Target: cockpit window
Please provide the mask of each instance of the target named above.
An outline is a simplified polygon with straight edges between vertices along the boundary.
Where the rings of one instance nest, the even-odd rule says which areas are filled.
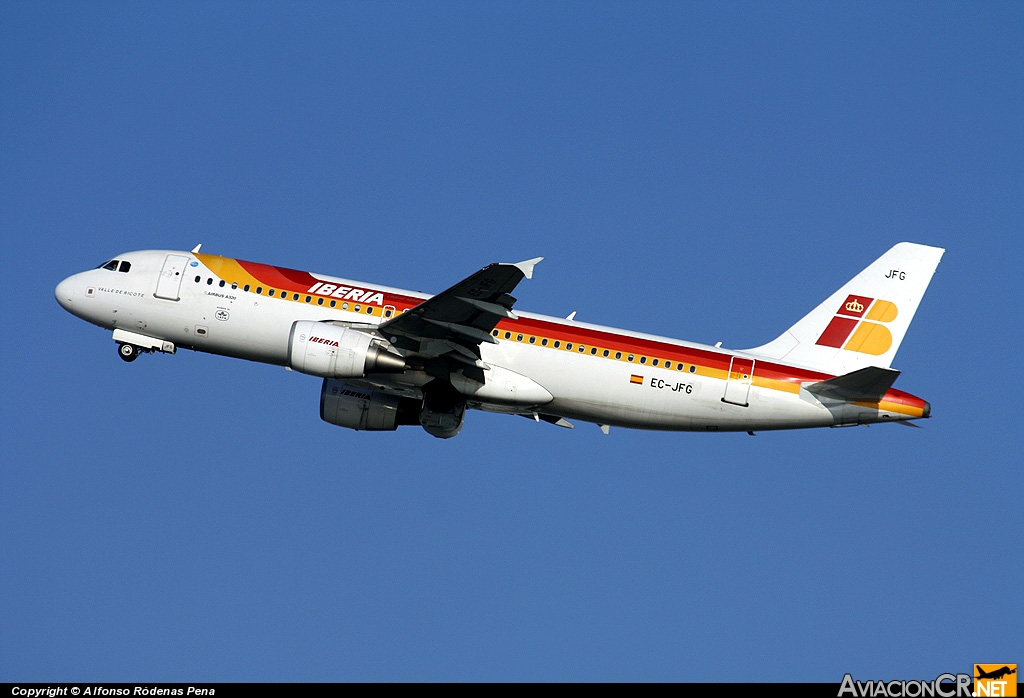
[[[125,273],[129,272],[131,268],[131,263],[127,261],[121,261],[118,271]]]
[[[97,268],[107,269],[106,270],[116,271],[118,267],[118,260],[111,260]]]

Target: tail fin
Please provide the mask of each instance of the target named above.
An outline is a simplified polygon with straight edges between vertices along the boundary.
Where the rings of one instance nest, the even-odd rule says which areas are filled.
[[[869,366],[889,368],[945,249],[902,241],[892,248],[774,341],[746,351],[774,360],[779,360],[836,375],[842,375]]]

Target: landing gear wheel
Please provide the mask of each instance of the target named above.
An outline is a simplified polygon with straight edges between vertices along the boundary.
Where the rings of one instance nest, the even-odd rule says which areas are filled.
[[[118,351],[120,358],[126,362],[132,362],[138,357],[139,353],[138,348],[133,345],[125,343],[119,345]]]

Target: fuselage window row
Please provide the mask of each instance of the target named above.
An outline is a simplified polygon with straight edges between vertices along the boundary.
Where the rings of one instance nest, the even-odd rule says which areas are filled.
[[[612,358],[632,363],[637,361],[642,364],[646,365],[649,357],[630,354],[624,356],[621,351],[616,351],[613,356],[610,350],[597,347],[590,347],[590,354],[596,356],[600,353],[602,358]],[[520,342],[525,341],[534,345],[538,344],[538,337],[533,335],[516,334],[514,338],[511,331],[502,332],[495,328],[490,334],[495,337]],[[669,359],[652,358],[651,367],[662,367],[668,370],[673,370],[673,361]],[[543,347],[551,346],[556,349],[560,349],[563,343],[559,340],[549,340],[549,338],[539,338],[539,344]],[[683,371],[687,370],[687,364],[677,361],[674,370]],[[587,346],[579,343],[576,348],[579,353],[586,353]],[[567,341],[564,346],[565,350],[572,351],[575,344]],[[691,364],[688,369],[690,373],[696,372],[696,366]]]
[[[112,260],[99,268],[126,272],[130,270],[130,262],[120,262],[120,269],[118,265],[118,260]],[[246,284],[241,288],[245,293],[253,290],[258,295],[264,295],[264,289],[261,285],[252,290],[251,284]],[[265,293],[270,297],[277,295],[276,289],[268,288]],[[367,306],[366,314],[375,315],[374,306]],[[390,318],[393,314],[393,309],[382,311],[385,317]],[[337,300],[331,299],[329,303],[329,308],[337,308]],[[281,290],[280,299],[288,300],[288,292]],[[323,306],[325,300],[322,296],[317,298],[317,305]],[[362,312],[362,305],[357,305],[352,309],[358,313]],[[194,281],[198,284],[202,282],[202,277],[196,274]],[[235,290],[239,288],[238,282],[231,282],[231,288]],[[207,285],[213,285],[214,277],[206,278]],[[349,303],[345,302],[342,306],[342,310],[349,311]],[[226,280],[219,280],[218,284],[221,288],[226,286]],[[311,295],[304,298],[306,303],[312,303]],[[292,299],[300,300],[300,294],[294,293]],[[402,314],[408,309],[402,309]]]

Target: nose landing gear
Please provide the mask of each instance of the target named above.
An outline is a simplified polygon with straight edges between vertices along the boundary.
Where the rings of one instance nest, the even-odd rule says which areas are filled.
[[[139,356],[139,348],[134,345],[126,343],[118,344],[118,353],[121,359],[127,362],[132,362]]]
[[[126,362],[133,362],[140,353],[153,353],[157,351],[172,354],[176,353],[176,348],[173,342],[125,330],[119,328],[113,331],[113,340],[117,343],[119,356]]]

